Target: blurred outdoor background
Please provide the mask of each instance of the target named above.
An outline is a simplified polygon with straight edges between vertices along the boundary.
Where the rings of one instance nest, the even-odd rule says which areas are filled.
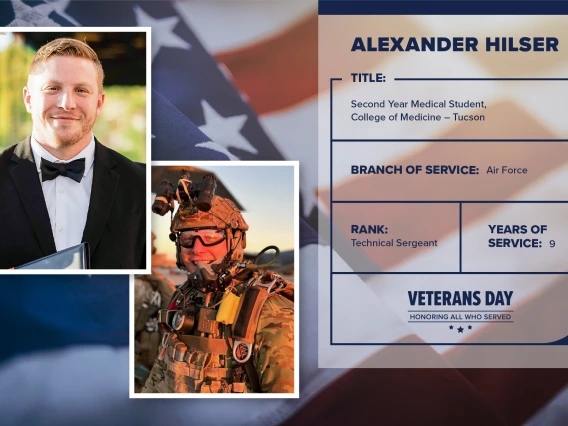
[[[246,236],[247,246],[245,250],[245,257],[252,261],[262,249],[275,244],[281,251],[279,258],[270,268],[288,279],[293,280],[294,270],[294,217],[297,212],[294,205],[294,169],[292,165],[246,166],[236,165],[204,166],[198,162],[182,165],[189,173],[193,185],[200,184],[204,174],[213,173],[217,179],[216,195],[232,200],[241,212],[249,227]],[[171,280],[175,285],[185,281],[185,274],[175,266],[175,244],[169,239],[170,229],[170,212],[164,216],[151,214],[152,230],[156,237],[155,244],[156,252],[152,257],[152,266],[155,271]],[[180,176],[181,166],[152,166],[152,203],[162,180],[167,180],[176,187]],[[262,264],[274,257],[274,251],[270,250],[261,259]],[[175,202],[176,211],[179,205]]]
[[[21,32],[0,34],[0,150],[19,142],[28,136],[32,130],[31,116],[26,110],[23,100],[22,89],[27,83],[29,65],[38,48],[51,40],[61,37],[68,37],[86,41],[96,52],[105,72],[104,87],[106,97],[102,112],[94,127],[94,135],[104,145],[119,152],[135,162],[147,162],[145,144],[146,134],[146,34],[142,32],[100,32],[96,33],[75,31],[71,32]]]

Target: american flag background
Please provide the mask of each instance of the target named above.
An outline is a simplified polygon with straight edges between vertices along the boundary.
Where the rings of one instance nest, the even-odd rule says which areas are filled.
[[[128,400],[128,285],[126,277],[2,277],[1,315],[4,320],[5,340],[0,371],[2,424],[191,424],[210,425],[407,424],[568,424],[567,395],[561,392],[568,380],[566,370],[451,369],[459,351],[440,354],[426,346],[415,350],[412,356],[427,358],[439,369],[319,369],[317,320],[318,302],[318,257],[329,257],[329,249],[308,226],[316,227],[318,212],[325,214],[326,187],[318,189],[317,96],[328,87],[318,87],[317,77],[318,35],[317,5],[313,2],[276,1],[256,2],[81,1],[77,0],[0,1],[0,22],[7,26],[152,26],[152,68],[152,155],[155,160],[300,160],[302,218],[300,290],[300,400],[221,400]],[[421,339],[385,309],[383,320],[392,322],[393,340],[414,341]],[[390,347],[377,352],[372,348],[357,362],[359,367],[371,367],[399,354]],[[367,296],[366,303],[380,305],[382,297],[355,276],[351,283]],[[419,32],[425,23],[407,19],[408,28]],[[403,151],[390,156],[420,155],[420,151]],[[504,105],[504,110],[519,108],[519,100]],[[555,22],[544,19],[538,23],[544,28]],[[529,128],[534,113],[525,111]],[[383,269],[395,265],[379,263]],[[336,254],[333,262],[343,262]]]

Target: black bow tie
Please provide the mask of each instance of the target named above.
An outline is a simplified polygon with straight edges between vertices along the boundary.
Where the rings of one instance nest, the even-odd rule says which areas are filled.
[[[85,158],[78,159],[67,163],[54,163],[42,158],[40,168],[42,176],[42,182],[54,179],[60,175],[70,178],[79,183],[83,176],[85,168]]]

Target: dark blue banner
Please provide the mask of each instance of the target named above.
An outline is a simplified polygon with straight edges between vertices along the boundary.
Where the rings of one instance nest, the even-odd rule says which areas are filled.
[[[441,1],[387,1],[357,0],[353,1],[339,0],[319,0],[319,15],[559,15],[568,14],[568,2],[562,1]]]

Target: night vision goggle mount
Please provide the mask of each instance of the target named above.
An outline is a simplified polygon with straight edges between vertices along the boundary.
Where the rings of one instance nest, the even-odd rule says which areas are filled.
[[[167,180],[162,181],[152,206],[153,213],[163,216],[169,211],[174,212],[174,200],[178,201],[179,205],[187,209],[193,207],[195,212],[200,211],[206,212],[210,210],[212,206],[212,201],[217,186],[217,182],[215,176],[211,174],[206,174],[203,178],[201,183],[194,184],[190,179],[190,173],[183,168],[176,188]]]

